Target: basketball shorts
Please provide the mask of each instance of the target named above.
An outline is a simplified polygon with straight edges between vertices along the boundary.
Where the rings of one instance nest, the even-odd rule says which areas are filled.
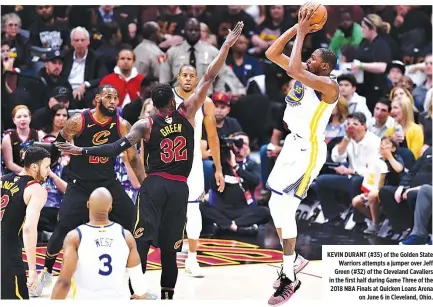
[[[1,283],[1,299],[20,300],[29,299],[29,295],[27,285],[27,279],[23,261],[21,253],[21,248],[17,246],[11,246],[7,244],[2,240]]]
[[[188,203],[200,202],[203,198],[205,193],[204,177],[203,164],[201,156],[201,152],[200,156],[196,153],[194,157],[191,171],[187,181],[189,192]]]
[[[170,250],[181,251],[184,231],[186,223],[186,216],[189,190],[186,182],[171,180],[155,175],[150,175],[143,181],[136,204],[137,214],[133,233],[136,240],[140,240],[149,241],[153,246]]]
[[[302,200],[306,197],[309,187],[312,182],[318,175],[326,160],[327,154],[327,147],[324,141],[311,141],[300,137],[291,132],[286,138],[282,149],[271,172],[266,185],[270,190],[280,195],[293,193],[294,196]]]

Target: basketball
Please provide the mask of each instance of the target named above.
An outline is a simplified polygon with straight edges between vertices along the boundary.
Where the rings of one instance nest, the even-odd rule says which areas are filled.
[[[314,14],[310,17],[311,25],[314,25],[316,24],[320,27],[317,31],[323,28],[327,20],[328,14],[327,16],[327,11],[324,5],[316,3],[312,2],[314,3],[308,3],[309,8],[311,5],[314,9]],[[307,4],[303,4],[299,10],[298,17],[299,19],[299,13],[305,8]]]

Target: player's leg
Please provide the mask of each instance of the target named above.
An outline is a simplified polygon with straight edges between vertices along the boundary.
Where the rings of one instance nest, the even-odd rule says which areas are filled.
[[[12,269],[12,265],[6,260],[1,266],[1,300],[24,300],[29,299],[29,295],[27,285],[26,286],[27,279],[25,271],[16,270]]]
[[[107,188],[110,192],[113,198],[112,210],[109,215],[109,219],[121,225],[126,229],[132,232],[134,224],[135,212],[135,207],[133,202],[118,180],[114,180]]]
[[[159,244],[161,252],[161,264],[162,268],[161,279],[161,299],[173,299],[174,291],[177,280],[178,272],[176,257],[176,254],[182,250],[183,237],[186,221],[187,202],[189,191],[186,183],[174,181],[170,181],[166,184],[170,193],[166,202],[161,223],[159,234]]]
[[[40,275],[40,283],[35,291],[30,292],[30,296],[37,296],[41,294],[44,287],[50,286],[52,282],[52,273],[57,257],[63,246],[64,239],[68,233],[70,231],[82,224],[88,222],[88,213],[87,202],[89,195],[86,191],[78,186],[74,183],[68,183],[59,211],[59,221],[50,239],[49,239],[45,257],[44,269]]]
[[[203,271],[200,267],[197,260],[197,251],[199,243],[199,240],[202,229],[202,216],[199,203],[202,199],[204,195],[205,186],[203,166],[202,162],[201,158],[194,158],[192,168],[187,182],[189,191],[187,211],[187,218],[186,231],[188,239],[189,247],[187,259],[185,261],[185,272],[193,277],[204,277]]]

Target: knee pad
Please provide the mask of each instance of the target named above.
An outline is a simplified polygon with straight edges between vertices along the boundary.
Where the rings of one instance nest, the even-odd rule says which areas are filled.
[[[284,195],[280,195],[274,192],[272,192],[269,202],[268,207],[269,205],[270,212],[276,228],[282,228],[283,224],[283,222],[282,209],[284,205]]]
[[[200,236],[202,228],[202,218],[198,202],[194,203],[188,203],[187,212],[187,217],[186,230],[188,238],[189,239],[198,240]]]

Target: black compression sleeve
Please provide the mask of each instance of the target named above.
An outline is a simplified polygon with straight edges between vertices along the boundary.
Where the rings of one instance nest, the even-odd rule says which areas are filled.
[[[123,137],[117,141],[116,142],[103,145],[94,147],[86,147],[82,148],[82,155],[88,156],[92,156],[111,157],[119,155],[121,153],[132,146],[128,139],[125,137]]]

